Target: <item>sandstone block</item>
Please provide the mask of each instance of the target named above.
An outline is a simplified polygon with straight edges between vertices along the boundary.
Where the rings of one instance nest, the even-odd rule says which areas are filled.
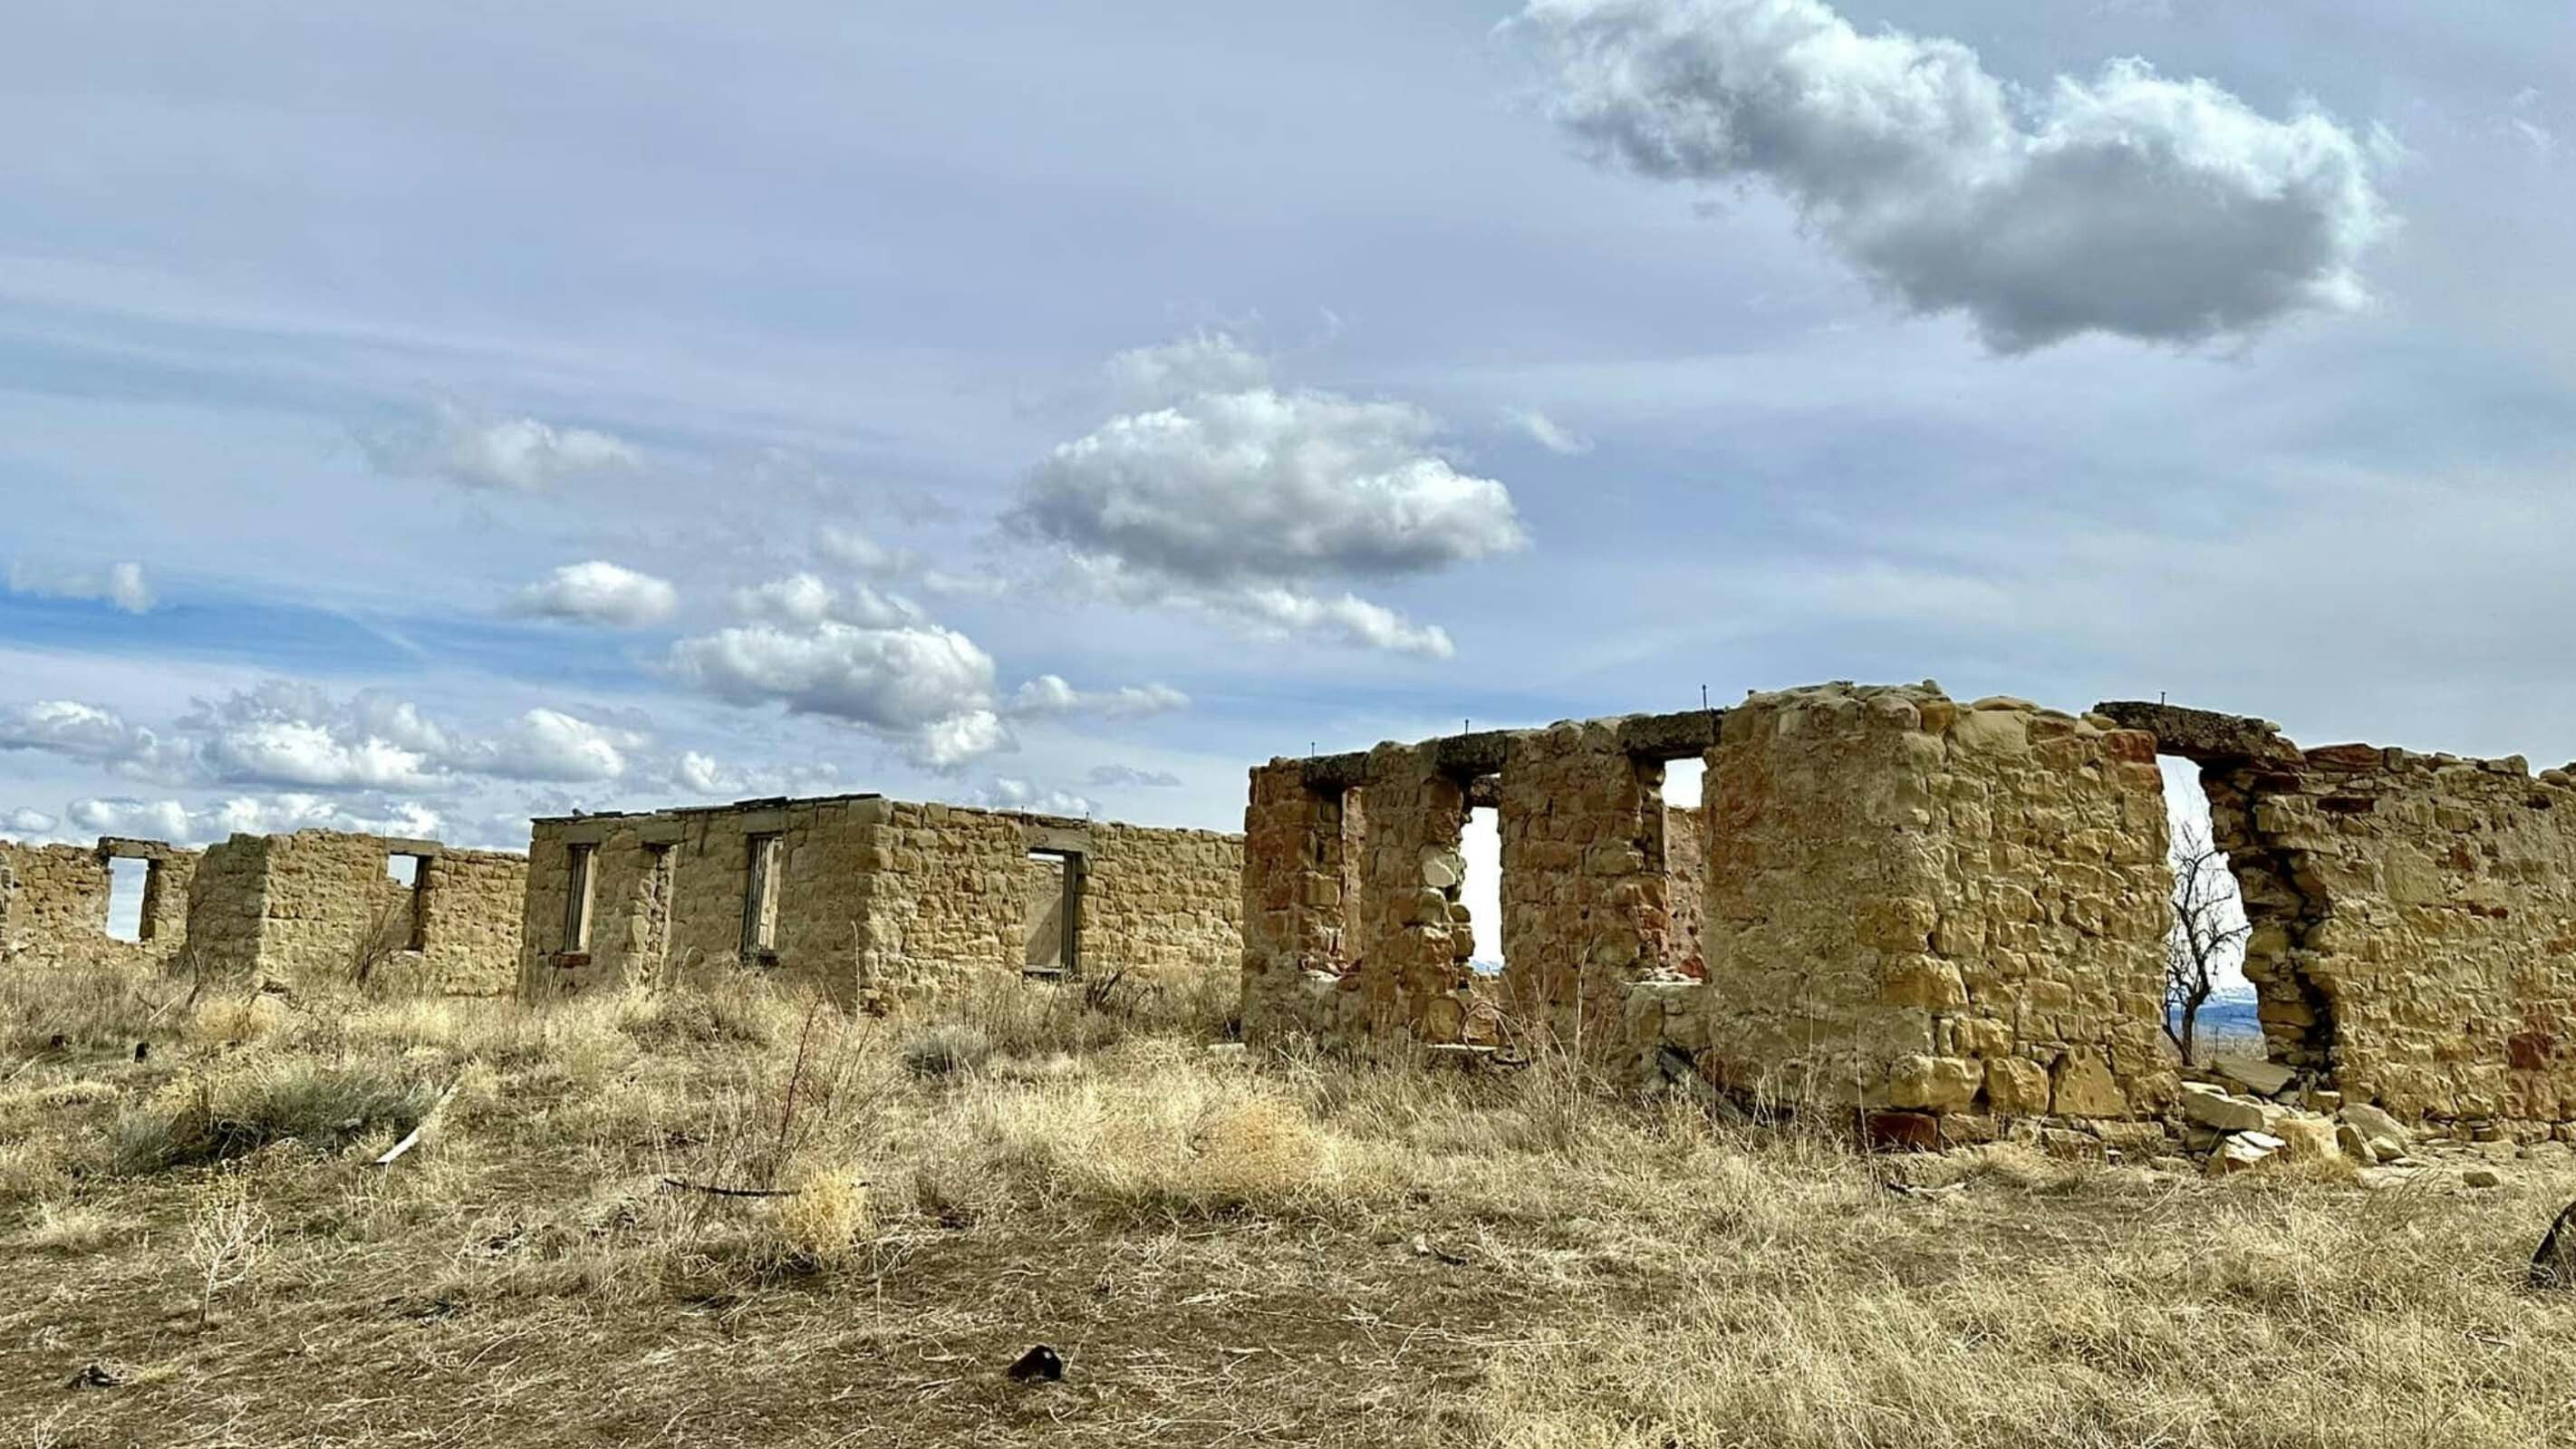
[[[2339,1151],[2337,1140],[2338,1125],[2327,1118],[2303,1114],[2292,1114],[2280,1118],[2267,1130],[2284,1141],[2286,1154],[2294,1159],[2319,1160],[2335,1157]]]
[[[2187,1082],[2182,1085],[2181,1110],[2188,1120],[2220,1132],[2237,1132],[2262,1129],[2267,1121],[2264,1112],[2255,1103],[2234,1097],[2208,1084]]]
[[[2127,1099],[2101,1056],[2093,1051],[2076,1050],[2061,1058],[2052,1074],[2052,1113],[2062,1117],[2117,1117],[2128,1113]]]
[[[2048,1073],[2035,1062],[2020,1058],[1997,1057],[1986,1059],[1985,1082],[1989,1109],[1996,1113],[2010,1115],[2039,1115],[2048,1112],[2051,1098],[2051,1086]]]
[[[1965,1111],[1972,1103],[1984,1076],[1975,1064],[1961,1058],[1916,1055],[1899,1060],[1890,1070],[1882,1090],[1887,1106],[1940,1113]]]

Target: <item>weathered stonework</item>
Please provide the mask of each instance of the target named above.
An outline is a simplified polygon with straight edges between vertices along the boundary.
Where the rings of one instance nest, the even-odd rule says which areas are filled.
[[[2161,1111],[2176,1091],[2159,1028],[2169,883],[2164,796],[2150,736],[2003,698],[1960,706],[1929,685],[1891,688],[1832,686],[1755,696],[1730,710],[1706,775],[1709,889],[1704,940],[1709,985],[1696,999],[1702,1027],[1666,1029],[1709,1052],[1703,1069],[1726,1086],[1780,1097],[1933,1113],[2124,1117]]]
[[[527,872],[524,857],[502,852],[460,850],[429,842],[315,830],[274,836],[237,834],[207,850],[190,888],[188,961],[195,970],[259,977],[307,993],[351,988],[363,970],[409,987],[458,994],[493,994],[510,989],[520,953],[517,925]],[[406,889],[387,874],[392,853],[418,857],[418,885]]]
[[[746,964],[851,1002],[878,1006],[983,972],[1022,971],[1034,924],[1050,920],[1040,897],[1073,878],[1081,905],[1048,925],[1084,972],[1126,971],[1142,979],[1166,979],[1215,967],[1240,955],[1241,844],[1232,836],[850,796],[632,814],[551,818],[535,821],[523,915],[522,988],[535,996]],[[576,848],[588,851],[590,886],[587,950],[567,939]]]
[[[2259,721],[2123,702],[2101,710],[2158,730],[2160,748],[2201,763],[2216,844],[2227,852],[2253,929],[2243,968],[2255,987],[2270,1056],[2352,1103],[2374,1103],[2402,1120],[2576,1122],[2576,789],[2576,772],[2551,769],[2534,778],[2521,758],[2481,760],[2356,744],[2302,750]]]
[[[0,845],[0,957],[133,962],[272,981],[302,991],[350,985],[367,941],[381,944],[371,963],[406,985],[451,992],[490,993],[507,989],[516,971],[525,861],[510,853],[456,850],[433,842],[313,831],[284,836],[237,835],[200,854],[155,841],[105,836],[93,847]],[[107,936],[113,859],[146,861],[137,941]],[[405,889],[386,872],[389,852],[422,858],[420,890]]]
[[[113,961],[160,965],[183,949],[187,930],[185,901],[197,854],[158,842],[104,836],[94,847],[23,845],[0,840],[0,959]],[[146,864],[137,941],[119,940],[108,933],[115,859],[141,860]]]
[[[1623,1039],[1623,999],[1636,983],[1679,976],[1665,812],[1660,794],[1664,761],[1700,753],[1712,740],[1717,714],[1703,711],[1680,716],[1634,716],[1527,731],[1494,731],[1303,760],[1278,759],[1252,770],[1246,820],[1244,1019],[1255,1030],[1299,1029],[1328,1036],[1398,1035],[1449,1045],[1541,1036],[1608,1041]],[[1476,935],[1462,899],[1461,831],[1471,805],[1496,807],[1504,868],[1499,935],[1506,968],[1498,997],[1471,970]]]
[[[1504,997],[1513,1015],[1564,1037],[1601,1034],[1617,1021],[1628,985],[1665,973],[1674,960],[1662,760],[1631,755],[1621,742],[1618,720],[1559,724],[1515,740],[1502,770],[1500,804]]]

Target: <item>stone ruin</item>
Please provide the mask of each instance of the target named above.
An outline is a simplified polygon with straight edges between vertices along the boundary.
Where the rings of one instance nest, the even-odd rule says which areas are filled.
[[[2244,971],[2258,990],[2268,1064],[2258,1117],[2278,1128],[2284,1099],[2467,1135],[2575,1139],[2576,961],[2576,774],[2352,744],[2303,751],[2263,721],[2159,705],[2114,702],[2080,715],[1999,697],[1958,704],[1930,683],[1896,688],[1837,684],[1751,696],[1731,708],[1470,734],[1254,767],[1246,814],[1243,969],[1246,1028],[1360,1042],[1397,1037],[1470,1052],[1551,1040],[1730,1097],[1852,1110],[1879,1136],[1973,1142],[2018,1123],[2081,1124],[2098,1137],[2210,1133],[2212,1083],[2187,1080],[2162,1034],[2165,945],[2173,917],[2161,753],[2195,760],[2253,928]],[[1477,803],[1498,809],[1502,857],[1500,977],[1480,978],[1461,887],[1460,829]],[[1706,760],[1702,807],[1668,810],[1659,793],[1668,761]]]
[[[514,853],[454,849],[434,841],[313,830],[284,835],[237,834],[200,852],[153,841],[104,836],[94,847],[0,843],[0,959],[146,964],[235,975],[303,992],[328,990],[380,969],[410,984],[452,993],[492,994],[507,990],[516,977],[526,863]],[[122,858],[145,861],[138,938],[127,942],[109,934],[114,861]],[[394,879],[389,866],[397,856],[411,859],[409,885]]]
[[[1243,841],[1231,835],[902,801],[865,794],[808,799],[769,799],[654,812],[541,818],[534,822],[523,928],[522,992],[532,999],[740,963],[872,1010],[982,972],[1059,979],[1124,973],[1140,981],[1167,981],[1222,969],[1239,954]]]

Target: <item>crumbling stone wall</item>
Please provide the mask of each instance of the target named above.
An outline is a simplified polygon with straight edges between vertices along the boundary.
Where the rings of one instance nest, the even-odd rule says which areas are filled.
[[[1354,970],[1351,908],[1359,897],[1360,856],[1355,835],[1359,791],[1344,786],[1310,786],[1303,761],[1276,759],[1251,769],[1245,829],[1241,844],[1243,1015],[1248,1030],[1299,1030],[1336,1037],[1353,1029],[1362,1016],[1361,982]]]
[[[1444,772],[1425,752],[1385,743],[1371,752],[1358,926],[1364,1006],[1374,1021],[1401,1023],[1426,1040],[1458,1041],[1473,1005],[1473,932],[1461,896],[1464,874],[1462,834],[1468,811],[1465,784]]]
[[[0,957],[161,964],[181,952],[187,936],[186,895],[197,861],[196,853],[157,842],[105,836],[94,846],[24,845],[0,840]],[[137,941],[125,941],[109,936],[115,858],[146,862]]]
[[[685,972],[742,963],[754,838],[777,838],[773,944],[748,963],[852,1002],[879,1005],[984,972],[1018,973],[1024,964],[1033,892],[1053,878],[1032,865],[1032,849],[1059,849],[1077,859],[1083,897],[1074,932],[1081,969],[1162,976],[1233,960],[1240,953],[1240,841],[1212,832],[1162,830],[856,795],[619,816],[575,817],[535,821],[524,913],[523,988],[546,995],[628,980],[654,970]],[[589,952],[567,952],[563,938],[574,845],[591,846],[594,875]]]
[[[2301,750],[2266,721],[2156,705],[2114,703],[2100,709],[2155,732],[2162,749],[2200,762],[2216,843],[2228,854],[2252,928],[2245,958],[2271,1057],[2353,1103],[2373,1103],[2402,1119],[2475,1124],[2498,1118],[2555,1125],[2576,1122],[2576,794],[2576,767],[2531,775],[2523,758],[2477,759],[2355,744]]]
[[[2,842],[0,844],[0,955],[54,958],[76,946],[84,949],[105,944],[111,879],[108,867],[93,849],[67,845],[22,845]]]
[[[403,985],[457,994],[489,994],[507,989],[517,971],[526,861],[511,853],[452,849],[436,842],[388,840],[377,836],[314,830],[274,836],[237,834],[207,850],[193,874],[188,893],[188,963],[193,970],[272,981],[303,994],[342,991],[355,987],[360,966]],[[426,884],[415,892],[388,874],[388,854],[420,855]]]
[[[1739,1088],[1932,1113],[2121,1117],[2161,1111],[2177,1090],[2158,1027],[2169,898],[2165,804],[2151,736],[2002,697],[1960,707],[1931,686],[1831,686],[1754,696],[1728,712],[1720,744],[1709,754],[1706,1036],[1716,1077]]]
[[[1661,800],[1664,763],[1627,752],[1616,719],[1562,723],[1512,740],[1501,775],[1499,810],[1502,876],[1501,903],[1505,998],[1516,1018],[1569,1037],[1576,1030],[1596,1036],[1618,1018],[1628,984],[1666,972],[1673,953],[1666,811]]]

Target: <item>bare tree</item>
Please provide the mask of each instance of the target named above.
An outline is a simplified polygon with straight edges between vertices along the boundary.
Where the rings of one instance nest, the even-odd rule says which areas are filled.
[[[2197,1015],[2214,992],[2216,973],[2240,957],[2250,930],[2224,853],[2213,842],[2206,828],[2195,824],[2177,826],[2169,856],[2173,874],[2172,899],[2176,919],[2167,941],[2165,984],[2165,1029],[2187,1065],[2196,1062]]]

